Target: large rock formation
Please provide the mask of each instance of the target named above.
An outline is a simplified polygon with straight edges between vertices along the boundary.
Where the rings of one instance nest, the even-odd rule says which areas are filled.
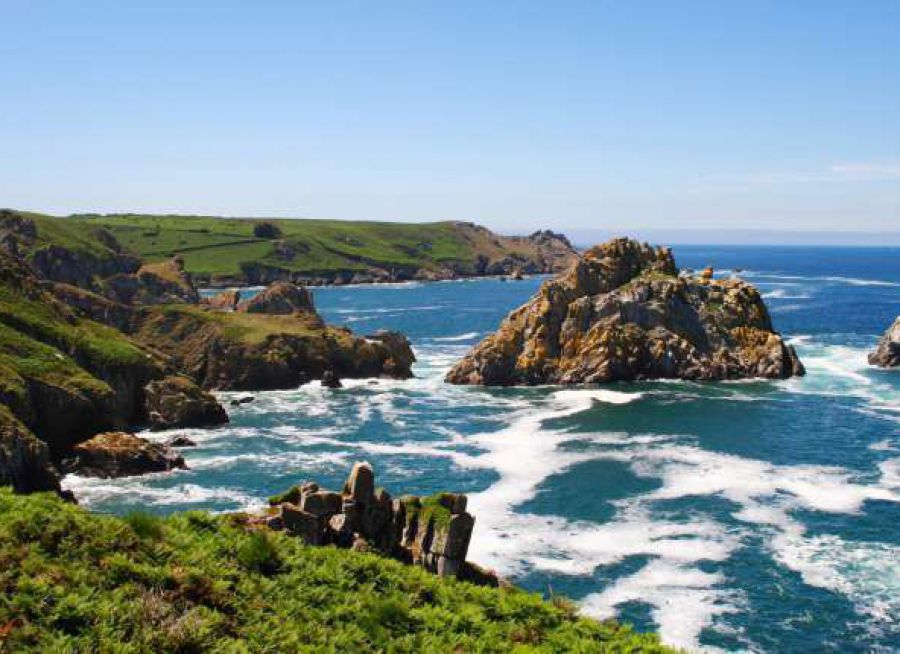
[[[394,500],[385,489],[376,489],[374,471],[368,463],[356,463],[340,493],[320,489],[316,483],[306,482],[270,500],[276,511],[266,521],[271,527],[285,530],[300,537],[309,545],[334,545],[364,551],[373,550],[409,563],[419,565],[441,576],[457,577],[497,586],[497,577],[465,561],[475,519],[466,511],[467,499],[465,495],[444,493],[424,498],[408,495]]]
[[[186,468],[183,458],[172,450],[168,445],[152,442],[129,433],[119,432],[110,432],[97,435],[75,446],[71,457],[64,460],[62,464],[64,470],[84,476],[110,478],[138,475],[153,472],[161,472],[179,468]]]
[[[536,296],[508,315],[497,332],[483,340],[471,353],[453,367],[446,378],[450,383],[491,385],[592,383],[659,378],[702,380],[759,377],[780,379],[805,372],[794,350],[773,329],[770,316],[757,289],[739,279],[713,279],[711,270],[697,277],[680,275],[670,251],[620,237],[589,250],[568,272],[544,284]]]
[[[177,369],[185,372],[207,389],[228,390],[267,390],[292,388],[322,378],[328,371],[341,379],[387,376],[400,379],[411,377],[411,366],[415,359],[408,340],[396,332],[380,332],[368,337],[355,336],[348,328],[326,326],[316,312],[308,291],[280,281],[250,301],[233,313],[221,313],[202,306],[151,308],[144,311],[134,334],[138,340],[165,353]]]
[[[900,366],[900,317],[899,315],[880,339],[878,343],[875,351],[869,354],[868,359],[869,364],[876,365],[880,367],[889,368]]]
[[[180,375],[171,375],[163,379],[153,381],[145,387],[148,417],[152,430],[159,430],[181,428],[211,427],[227,423],[229,419],[224,409],[212,395],[198,387],[192,380]]]
[[[296,313],[315,313],[312,295],[307,288],[287,282],[275,282],[248,300],[237,305],[237,311],[248,313],[257,313],[273,315],[288,315]]]

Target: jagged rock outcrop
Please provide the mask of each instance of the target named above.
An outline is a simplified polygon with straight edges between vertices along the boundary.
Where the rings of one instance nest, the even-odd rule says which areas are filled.
[[[176,453],[167,445],[153,442],[130,433],[120,432],[110,432],[97,435],[75,446],[70,457],[61,462],[65,472],[91,477],[112,478],[137,475],[155,472],[162,472],[178,468],[182,469],[186,468],[183,457]]]
[[[237,311],[248,313],[257,313],[273,315],[288,315],[296,313],[315,313],[312,295],[307,288],[287,282],[275,282],[248,300],[238,304]]]
[[[408,495],[395,499],[384,489],[376,488],[374,471],[368,463],[356,463],[353,468],[341,493],[324,490],[311,481],[294,487],[287,492],[270,500],[276,509],[265,521],[273,528],[282,529],[300,537],[309,545],[333,545],[363,551],[374,550],[408,563],[419,565],[441,576],[458,577],[490,585],[499,584],[496,576],[465,561],[474,525],[474,517],[466,511],[467,499],[465,495],[444,493],[424,498]]]
[[[795,351],[773,329],[770,316],[757,289],[738,279],[715,280],[711,273],[697,277],[680,275],[670,251],[620,237],[589,250],[568,272],[544,284],[536,296],[508,315],[497,332],[486,338],[448,373],[446,380],[451,383],[492,385],[593,383],[660,378],[703,380],[756,377],[782,378],[805,373]]]
[[[188,378],[178,375],[170,375],[163,379],[150,382],[145,388],[148,419],[152,430],[161,430],[177,428],[193,428],[217,426],[228,422],[228,417],[226,412],[213,395],[203,390]]]
[[[900,317],[899,315],[880,339],[874,352],[868,354],[868,361],[870,365],[874,365],[885,368],[891,368],[900,366]]]
[[[60,492],[59,480],[56,471],[51,462],[49,448],[19,421],[12,414],[5,406],[0,405],[0,486],[11,486],[15,492],[24,493],[46,491]]]
[[[111,299],[122,304],[147,305],[182,303],[197,304],[201,299],[189,274],[185,272],[183,260],[177,256],[167,261],[143,264],[134,275],[118,274],[103,281],[104,294]]]

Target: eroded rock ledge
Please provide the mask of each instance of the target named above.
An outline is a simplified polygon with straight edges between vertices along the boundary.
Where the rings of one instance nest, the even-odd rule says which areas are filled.
[[[756,287],[738,279],[714,279],[711,268],[696,276],[680,274],[669,248],[658,248],[620,237],[591,249],[564,274],[544,284],[536,296],[509,314],[496,332],[484,340],[448,373],[446,381],[458,384],[504,385],[593,383],[660,378],[707,380],[750,378],[784,378],[805,373],[793,347],[774,331],[768,311]]]
[[[868,359],[869,364],[885,368],[891,368],[900,366],[900,317],[899,315],[880,339],[878,343],[875,351],[869,354]]]
[[[376,488],[373,468],[367,463],[356,463],[341,492],[327,491],[310,481],[296,486],[285,493],[270,499],[273,508],[264,523],[271,528],[287,531],[301,538],[309,545],[331,545],[363,551],[372,550],[410,564],[419,565],[440,576],[458,578],[483,585],[497,586],[502,582],[496,575],[466,560],[475,519],[466,511],[467,497],[461,494],[443,493],[428,497],[405,495],[395,500],[384,488]]]

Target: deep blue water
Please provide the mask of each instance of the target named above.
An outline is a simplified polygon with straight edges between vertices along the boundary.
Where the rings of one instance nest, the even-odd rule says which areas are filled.
[[[230,510],[261,505],[266,497],[308,477],[337,488],[354,460],[372,461],[381,483],[396,494],[455,490],[468,492],[477,523],[470,557],[537,591],[568,594],[593,616],[616,615],[642,629],[659,629],[666,642],[691,648],[764,651],[900,651],[900,373],[868,368],[864,356],[900,310],[900,249],[682,246],[674,250],[680,266],[698,268],[710,264],[723,272],[737,267],[764,292],[777,328],[794,341],[809,373],[805,378],[785,381],[712,384],[669,382],[578,388],[485,389],[452,387],[440,381],[447,368],[538,288],[540,278],[511,283],[492,280],[315,289],[315,301],[324,317],[363,333],[386,327],[408,333],[419,359],[414,381],[353,382],[337,392],[311,385],[294,391],[258,393],[254,403],[232,410],[232,424],[225,429],[189,432],[201,446],[183,451],[191,470],[112,481],[66,479],[85,504],[97,510],[123,512],[139,507],[164,512],[187,508]]]

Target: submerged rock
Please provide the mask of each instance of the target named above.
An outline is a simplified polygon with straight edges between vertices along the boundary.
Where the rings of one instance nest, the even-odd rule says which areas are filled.
[[[92,477],[111,478],[166,471],[177,468],[184,469],[186,466],[183,458],[166,445],[153,442],[126,432],[108,432],[96,436],[74,447],[71,457],[63,461],[64,471]]]
[[[670,251],[620,237],[589,250],[568,272],[544,284],[536,296],[507,316],[500,328],[451,369],[446,378],[450,383],[491,385],[592,383],[661,378],[704,380],[757,377],[784,378],[805,373],[795,351],[773,329],[769,314],[757,289],[738,279],[716,280],[710,267],[698,277],[680,275]]]
[[[179,435],[170,439],[166,444],[170,447],[176,447],[180,448],[185,447],[194,447],[198,444],[195,441],[183,435]]]
[[[876,350],[868,355],[868,361],[870,365],[874,365],[885,368],[900,367],[900,317],[899,315],[880,339],[877,345]]]
[[[145,388],[148,415],[151,429],[158,430],[182,428],[209,427],[227,423],[229,419],[224,409],[211,394],[203,390],[187,377],[172,375],[163,379],[151,382]]]

